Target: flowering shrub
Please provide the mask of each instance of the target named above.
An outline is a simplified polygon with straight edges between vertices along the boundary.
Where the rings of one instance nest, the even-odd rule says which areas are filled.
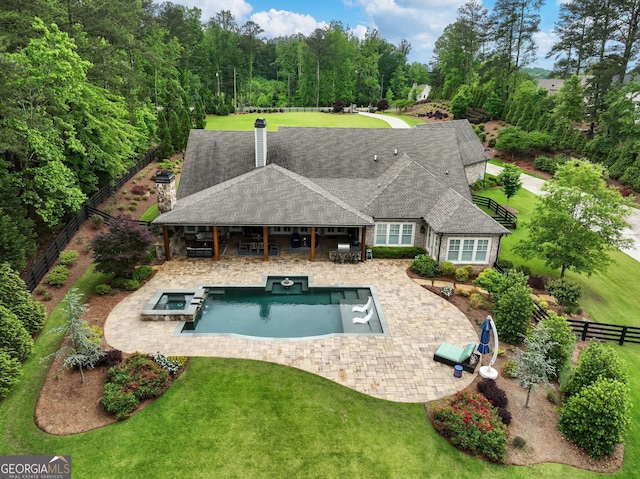
[[[119,419],[123,419],[129,416],[141,400],[160,395],[167,387],[169,376],[168,371],[146,356],[136,353],[127,358],[118,365],[109,369],[107,382],[105,386],[101,402],[107,411],[115,415]]]
[[[498,410],[486,398],[479,394],[466,391],[460,391],[450,398],[442,405],[433,407],[433,421],[435,430],[448,439],[453,446],[473,454],[477,454],[496,462],[504,462],[506,455],[508,430],[506,426],[498,415]]]
[[[164,369],[168,371],[171,375],[176,375],[180,370],[183,367],[184,363],[178,360],[174,359],[174,357],[169,357],[159,352],[157,352],[151,356],[152,360]]]

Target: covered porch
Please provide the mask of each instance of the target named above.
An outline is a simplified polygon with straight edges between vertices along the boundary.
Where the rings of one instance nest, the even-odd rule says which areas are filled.
[[[214,261],[219,261],[223,255],[227,258],[235,256],[260,258],[266,261],[275,257],[285,257],[341,263],[356,263],[365,260],[365,250],[367,227],[362,225],[355,226],[254,226],[180,225],[163,225],[162,231],[163,243],[158,255],[168,260],[175,258],[210,258]]]

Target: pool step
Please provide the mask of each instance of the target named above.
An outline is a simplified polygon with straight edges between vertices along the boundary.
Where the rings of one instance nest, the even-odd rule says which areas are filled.
[[[344,299],[344,294],[341,292],[331,292],[330,295],[331,300],[331,304],[340,304],[342,299]]]
[[[353,290],[345,290],[344,293],[344,298],[348,300],[357,300],[359,299],[359,295],[357,291]]]

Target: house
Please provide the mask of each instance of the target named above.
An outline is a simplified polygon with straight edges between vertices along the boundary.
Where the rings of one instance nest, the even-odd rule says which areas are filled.
[[[414,83],[408,99],[413,99],[413,94],[415,91],[415,102],[423,101],[428,99],[431,88],[429,85],[423,84],[419,85],[416,83]]]
[[[164,253],[168,259],[181,250],[186,238],[195,236],[207,246],[186,251],[189,256],[211,256],[218,260],[221,246],[235,237],[256,237],[263,247],[264,260],[268,260],[272,241],[287,244],[290,237],[302,237],[311,261],[315,259],[319,242],[333,242],[332,247],[349,245],[365,260],[365,245],[384,246],[417,246],[425,248],[436,260],[484,267],[494,263],[498,253],[501,237],[510,232],[472,203],[469,184],[483,177],[488,156],[467,120],[433,123],[412,129],[286,128],[267,133],[265,119],[257,119],[254,131],[226,131],[192,130],[188,141],[177,197],[171,198],[173,175],[163,172],[157,178],[160,213],[153,223],[163,228]]]

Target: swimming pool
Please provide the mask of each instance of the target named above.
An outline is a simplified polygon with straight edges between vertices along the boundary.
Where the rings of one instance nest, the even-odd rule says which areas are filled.
[[[372,286],[313,286],[308,276],[267,276],[263,284],[253,286],[219,285],[202,287],[206,293],[194,321],[185,321],[179,328],[178,334],[235,334],[263,338],[302,338],[336,334],[369,334],[384,335],[386,324]],[[367,312],[354,312],[352,307],[365,305],[372,298]],[[369,313],[369,320],[361,324],[353,322],[353,318],[364,317]]]

